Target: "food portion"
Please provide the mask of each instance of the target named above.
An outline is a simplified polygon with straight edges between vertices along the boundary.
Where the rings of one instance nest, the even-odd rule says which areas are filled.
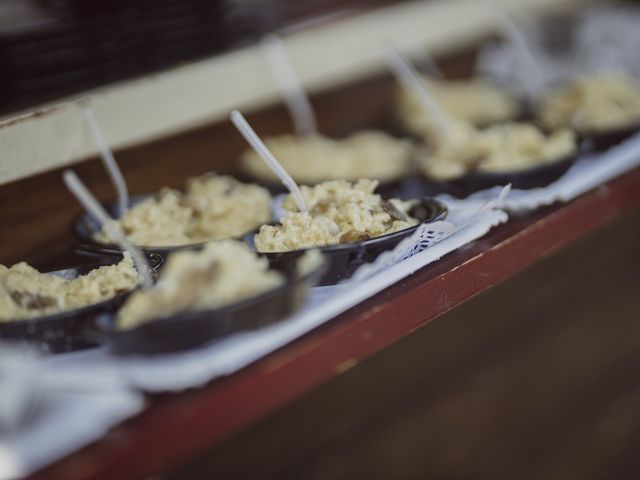
[[[497,125],[483,130],[477,130],[470,127],[457,128],[447,137],[440,140],[422,161],[421,167],[425,175],[435,180],[442,181],[452,180],[471,172],[511,172],[533,167],[560,160],[576,153],[577,145],[575,134],[567,129],[559,130],[547,136],[533,125],[512,123],[512,124]]]
[[[242,183],[229,176],[206,174],[188,180],[185,192],[169,189],[164,189],[154,196],[144,200],[131,208],[116,222],[130,241],[137,245],[147,247],[157,247],[178,246],[240,236],[271,220],[271,197],[267,190],[256,185]],[[96,240],[105,243],[109,243],[108,235],[103,231],[96,235]]]
[[[396,139],[384,133],[372,131],[362,131],[343,139],[333,139],[319,135],[307,136],[283,135],[266,139],[265,143],[280,163],[296,182],[304,184],[315,184],[328,180],[340,179],[353,181],[362,178],[373,178],[383,182],[395,181],[406,175],[410,169],[414,151],[412,144],[405,140]],[[242,168],[253,177],[272,183],[279,182],[278,178],[258,155],[252,151],[247,151],[242,158]]]
[[[619,73],[601,73],[582,78],[567,86],[553,91],[545,96],[540,102],[538,108],[538,116],[542,125],[548,128],[570,127],[580,133],[585,134],[603,132],[640,125],[640,82],[632,77]]]
[[[31,318],[58,313],[87,306],[107,300],[135,288],[139,282],[139,277],[129,253],[125,253],[122,261],[115,265],[103,266],[73,280],[68,280],[63,277],[39,272],[24,262],[8,267],[0,265],[0,322]]]
[[[116,222],[126,236],[132,243],[142,246],[166,246],[181,245],[198,242],[192,234],[195,224],[194,211],[184,203],[183,193],[170,189],[164,189],[157,194],[142,201],[125,212]],[[102,243],[111,243],[104,229],[94,237]]]
[[[156,286],[147,290],[140,290],[131,295],[117,316],[117,324],[119,329],[130,329],[159,318],[168,317],[180,312],[204,310],[221,307],[278,287],[286,281],[284,275],[269,268],[268,261],[251,250],[243,243],[231,239],[207,244],[201,251],[179,251],[169,255]]]
[[[413,203],[395,199],[385,200],[374,192],[378,184],[375,180],[362,179],[355,182],[340,180],[327,181],[313,187],[301,186],[308,212],[297,212],[297,206],[292,195],[288,195],[283,202],[283,208],[291,212],[282,218],[278,225],[263,225],[254,238],[254,242],[257,250],[263,252],[280,252],[303,249],[314,247],[356,242],[391,233],[416,225],[419,222],[408,213]]]
[[[502,91],[481,80],[451,81],[436,81],[425,77],[425,81],[429,89],[445,113],[451,120],[470,124],[478,127],[514,119],[519,113],[519,105],[516,100]],[[424,108],[411,92],[401,89],[398,95],[398,106],[400,118],[404,125],[416,134],[426,137],[430,141],[439,136],[440,132],[432,117]]]

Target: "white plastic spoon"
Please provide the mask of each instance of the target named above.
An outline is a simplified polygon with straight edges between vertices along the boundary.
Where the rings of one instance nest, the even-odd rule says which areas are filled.
[[[144,255],[139,248],[132,244],[123,234],[112,219],[93,195],[89,191],[84,184],[74,172],[70,170],[66,170],[63,174],[63,179],[68,189],[72,193],[85,209],[99,221],[110,239],[124,250],[130,253],[137,270],[140,276],[142,288],[150,288],[153,284],[150,267]]]
[[[129,207],[129,195],[125,180],[119,167],[97,121],[92,105],[89,104],[84,107],[84,113],[93,138],[99,150],[102,161],[117,192],[117,203],[119,216],[123,215]]]
[[[300,212],[306,212],[307,210],[303,196],[297,184],[280,164],[248,123],[244,117],[239,111],[235,110],[229,115],[232,122],[258,155],[259,155],[278,177],[284,185],[291,193],[294,197],[298,206]]]
[[[447,136],[450,132],[450,122],[439,103],[435,98],[421,76],[406,58],[396,49],[389,45],[386,46],[387,61],[390,68],[399,83],[417,98],[425,110],[433,117],[436,126],[439,130],[441,134]]]
[[[316,117],[312,105],[293,68],[289,60],[282,42],[278,36],[272,34],[267,36],[262,40],[261,45],[271,73],[279,88],[287,106],[289,113],[293,120],[296,134],[301,135],[312,135],[317,134],[317,126]]]

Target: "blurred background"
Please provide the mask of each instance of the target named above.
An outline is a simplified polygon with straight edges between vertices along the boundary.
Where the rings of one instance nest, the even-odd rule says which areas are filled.
[[[509,281],[477,297],[267,419],[218,448],[212,449],[172,472],[172,478],[428,478],[516,478],[567,479],[640,478],[640,434],[640,353],[640,256],[640,211],[548,258]],[[353,0],[0,0],[0,116],[8,117],[48,103],[140,79],[151,80],[134,93],[154,88],[152,80],[171,70],[239,52],[257,43],[265,34],[276,31],[287,37],[385,8],[430,3],[451,6],[459,1]],[[60,183],[61,166],[70,159],[86,159],[76,169],[102,200],[114,195],[99,161],[78,147],[90,143],[80,121],[62,116],[54,141],[69,137],[69,149],[57,145],[53,156],[46,141],[40,154],[15,153],[14,168],[30,158],[34,168],[14,178],[0,170],[8,180],[0,190],[0,224],[9,228],[0,229],[0,253],[4,262],[27,260],[41,267],[56,264],[72,244],[68,221],[79,209]],[[224,88],[211,103],[218,116],[179,117],[180,128],[157,127],[153,136],[144,131],[134,138],[121,133],[139,118],[164,118],[154,111],[139,114],[131,98],[97,100],[96,109],[109,139],[116,139],[117,156],[133,191],[151,191],[163,185],[178,186],[188,177],[209,169],[231,171],[245,146],[227,123]],[[597,69],[623,69],[639,76],[640,15],[637,2],[569,1],[558,11],[518,16],[522,32],[552,82]],[[308,74],[315,59],[304,59],[301,51],[317,52],[310,43],[298,42],[291,55],[305,86],[313,76],[312,98],[323,133],[340,134],[373,125],[384,125],[394,101],[395,83],[382,65],[359,76]],[[486,29],[474,39],[453,45],[444,33],[457,30],[455,15],[430,36],[436,62],[447,78],[469,77],[479,73],[502,85],[522,85],[516,50],[503,42],[497,29]],[[290,120],[282,104],[261,99],[251,113],[251,122],[262,135],[290,131]],[[179,111],[182,96],[161,99],[167,111]],[[413,43],[410,52],[419,67],[430,68]],[[254,82],[273,83],[261,63]],[[21,146],[36,138],[28,131],[18,133]],[[55,157],[57,161],[38,168],[36,158]],[[564,2],[545,1],[550,10]],[[158,100],[154,89],[146,106]],[[246,91],[254,84],[238,81]],[[340,69],[349,62],[339,58]]]
[[[346,15],[351,10],[393,4],[401,0],[313,0],[297,1],[275,0],[124,0],[103,1],[99,0],[0,0],[0,59],[3,73],[0,79],[0,114],[48,101],[102,85],[154,72],[205,57],[254,42],[267,32],[297,27],[306,21],[340,13]]]

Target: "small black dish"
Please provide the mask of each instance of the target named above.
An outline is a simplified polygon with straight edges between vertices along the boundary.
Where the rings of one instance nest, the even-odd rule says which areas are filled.
[[[587,151],[597,153],[605,151],[614,146],[622,142],[635,134],[640,132],[640,120],[626,126],[602,131],[588,131],[580,130],[570,125],[565,125],[565,128],[572,129],[578,137],[580,145]],[[539,109],[541,105],[539,101],[532,103],[532,110],[534,114],[535,123],[544,131],[554,130],[543,125],[539,116],[535,114]],[[558,88],[562,88],[564,84],[562,82],[547,89],[548,91],[552,91]]]
[[[459,198],[464,198],[478,191],[498,186],[503,186],[509,184],[516,189],[530,189],[544,187],[555,181],[565,174],[576,161],[578,154],[574,154],[558,160],[529,168],[519,170],[500,172],[484,172],[472,171],[461,177],[448,181],[437,181],[423,175],[426,194],[433,195],[441,193],[446,193]]]
[[[357,268],[366,263],[372,262],[382,253],[392,249],[400,242],[414,233],[421,224],[434,222],[445,218],[447,214],[447,207],[442,203],[426,196],[410,210],[409,214],[420,221],[417,225],[392,233],[369,239],[364,241],[326,246],[318,248],[328,260],[327,270],[319,282],[320,286],[332,285],[351,277]],[[268,253],[260,253],[268,258],[271,264],[281,269],[291,268],[306,251],[306,249],[283,252]],[[254,249],[253,236],[247,236],[246,241]]]
[[[639,122],[629,126],[608,131],[579,134],[582,140],[586,143],[590,150],[597,152],[602,152],[607,150],[612,147],[621,143],[635,134],[640,132],[640,122]]]
[[[117,311],[131,292],[126,292],[104,301],[76,309],[38,317],[0,322],[0,340],[6,340],[12,342],[33,344],[42,352],[54,354],[75,351],[100,346],[102,342],[102,338],[97,327],[97,318],[101,314]],[[47,272],[68,279],[74,279],[102,266],[116,264],[121,259],[105,259],[101,263],[81,265],[66,269]],[[159,266],[158,258],[151,262],[154,269]]]
[[[100,223],[92,216],[86,212],[82,212],[76,216],[72,222],[72,230],[74,235],[80,242],[74,247],[75,253],[84,254],[109,255],[121,254],[122,250],[118,245],[98,242],[93,236],[101,231]],[[137,246],[141,251],[148,256],[159,256],[164,259],[172,252],[182,250],[197,250],[201,248],[209,242],[199,242],[190,244],[174,246]],[[135,205],[154,194],[142,194],[131,197],[130,202],[130,207]],[[113,218],[117,218],[117,207],[114,202],[113,204],[103,205]],[[242,241],[246,234],[232,239]]]
[[[117,330],[115,314],[105,315],[100,318],[101,328],[112,352],[123,355],[148,355],[178,352],[198,347],[215,339],[239,332],[257,329],[279,322],[299,309],[303,304],[311,287],[315,286],[326,268],[325,261],[316,268],[302,275],[298,275],[294,265],[278,265],[270,264],[270,268],[281,271],[286,276],[286,282],[280,287],[230,305],[215,310],[188,312],[181,313],[170,317],[158,319],[129,330]]]

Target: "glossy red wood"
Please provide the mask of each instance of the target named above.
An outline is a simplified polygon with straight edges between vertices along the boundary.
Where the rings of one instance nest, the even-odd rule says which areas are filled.
[[[491,232],[487,236],[425,268],[311,333],[230,377],[213,382],[204,388],[178,395],[151,399],[151,407],[140,416],[115,429],[103,440],[36,474],[33,478],[67,479],[78,478],[138,478],[167,470],[240,431],[276,409],[282,408],[313,388],[352,367],[368,356],[383,349],[468,299],[497,283],[505,280],[543,257],[640,206],[640,168],[629,173],[565,205],[552,207],[531,215],[515,219]]]

